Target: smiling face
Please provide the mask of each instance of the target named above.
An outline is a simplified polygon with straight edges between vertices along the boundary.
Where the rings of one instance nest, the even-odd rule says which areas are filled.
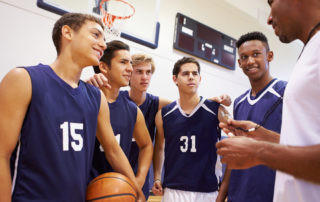
[[[273,57],[273,53],[271,51],[267,51],[267,49],[263,41],[257,40],[251,40],[245,42],[238,48],[238,52],[239,56],[238,62],[243,71],[248,77],[251,82],[255,82],[260,81],[264,79],[268,79],[270,75],[269,70],[269,62],[272,61]]]
[[[109,82],[112,87],[116,87],[118,88],[123,87],[128,85],[130,80],[133,69],[132,66],[131,56],[128,50],[118,50],[114,52],[114,56],[111,60],[111,62],[110,66],[109,66],[104,63],[102,64],[108,66],[104,69],[107,71],[106,76],[107,77]]]
[[[194,63],[186,63],[182,65],[181,65],[179,73],[177,75],[173,75],[173,79],[175,83],[178,87],[180,92],[189,93],[187,94],[192,94],[196,93],[201,81],[201,77],[198,70],[198,66]]]
[[[73,57],[77,58],[78,62],[83,64],[85,66],[98,65],[99,61],[103,54],[103,52],[106,48],[102,27],[98,23],[91,21],[87,20],[78,31],[70,30],[70,38],[66,37],[71,42],[70,45],[74,55]],[[62,32],[67,31],[64,29],[70,29],[66,25],[62,30]]]
[[[147,62],[144,62],[133,66],[133,70],[130,82],[130,87],[133,89],[143,92],[147,91],[147,90],[149,86],[152,75],[152,68],[151,63]]]

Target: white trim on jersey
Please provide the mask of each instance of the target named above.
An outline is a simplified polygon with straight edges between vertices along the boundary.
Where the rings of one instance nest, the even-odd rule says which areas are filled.
[[[14,169],[14,173],[12,183],[12,188],[11,193],[13,193],[16,181],[17,174],[18,164],[20,153],[21,142],[19,138],[19,140],[16,154],[16,157]]]
[[[278,82],[280,81],[277,78],[269,87],[265,89],[263,93],[261,93],[257,99],[252,100],[250,97],[252,90],[251,88],[250,90],[237,104],[234,108],[235,108],[242,102],[246,99],[247,99],[247,100],[250,105],[254,105],[255,104],[268,92],[269,92],[273,94],[278,97],[280,97],[282,96],[278,94],[273,88],[274,85]]]
[[[176,100],[176,105],[168,112],[162,117],[164,118],[165,117],[174,111],[178,108],[177,102]]]

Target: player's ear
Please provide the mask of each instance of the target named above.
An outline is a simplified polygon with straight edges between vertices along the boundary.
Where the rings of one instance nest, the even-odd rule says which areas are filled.
[[[104,62],[100,61],[99,64],[99,69],[100,71],[103,75],[107,75],[108,69],[107,63],[106,65]]]
[[[61,29],[61,33],[63,37],[69,40],[72,38],[72,31],[73,31],[71,27],[67,25],[64,25]]]
[[[269,51],[267,54],[267,58],[268,62],[271,62],[273,59],[273,54],[274,56],[273,51]]]
[[[176,75],[172,75],[174,76],[172,77],[174,82],[176,85],[177,86],[178,86],[177,81],[177,76]]]
[[[238,61],[239,67],[241,67],[241,60],[240,59],[236,60]]]

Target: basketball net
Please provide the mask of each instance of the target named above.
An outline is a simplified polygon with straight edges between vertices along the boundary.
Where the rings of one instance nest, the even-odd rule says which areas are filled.
[[[124,0],[101,0],[99,5],[100,9],[101,19],[102,23],[105,25],[104,34],[105,32],[106,41],[110,41],[112,40],[119,39],[120,37],[121,31],[121,24],[122,24],[124,20],[131,18],[134,14],[135,12],[135,8],[129,3]]]

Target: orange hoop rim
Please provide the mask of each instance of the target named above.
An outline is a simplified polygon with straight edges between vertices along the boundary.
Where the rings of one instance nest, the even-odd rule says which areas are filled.
[[[99,5],[102,16],[102,20],[104,24],[108,26],[108,28],[111,28],[113,24],[113,23],[116,19],[121,20],[129,19],[130,18],[135,14],[135,10],[134,6],[127,2],[123,0],[115,0],[113,1],[118,1],[123,3],[129,6],[133,11],[130,15],[124,16],[119,16],[108,13],[103,7],[103,5],[106,1],[107,2],[111,0],[101,0],[100,5]]]

